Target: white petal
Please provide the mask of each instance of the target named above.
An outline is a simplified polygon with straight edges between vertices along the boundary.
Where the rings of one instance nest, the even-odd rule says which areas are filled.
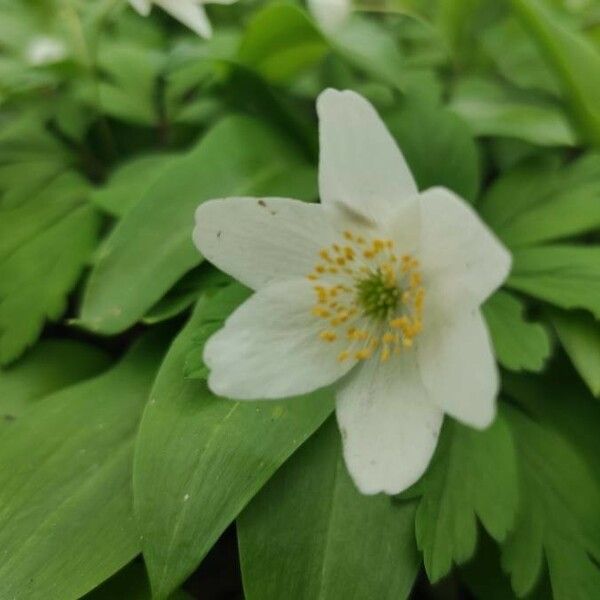
[[[455,305],[465,309],[479,306],[502,284],[509,274],[511,263],[511,255],[472,208],[467,203],[452,192],[444,188],[431,188],[419,196],[421,209],[420,254],[428,295],[438,298],[451,310]]]
[[[275,280],[306,276],[312,272],[319,257],[319,250],[338,238],[321,205],[279,198],[230,198],[223,200],[211,200],[200,205],[196,212],[196,225],[193,238],[196,246],[208,260],[249,287],[257,289]]]
[[[321,201],[325,204],[343,204],[367,218],[384,224],[390,215],[396,213],[403,205],[414,201],[417,190],[414,180],[401,152],[372,105],[361,96],[353,92],[328,89],[319,96],[317,106],[320,122],[320,170],[319,174]]]
[[[349,472],[360,491],[365,494],[385,493],[396,494],[406,489],[420,478],[426,469],[435,450],[444,413],[428,402],[426,393],[420,381],[414,353],[399,357],[395,357],[383,365],[374,359],[368,361],[352,372],[337,393],[337,417],[343,439],[344,455]]]
[[[315,294],[308,281],[296,280],[276,283],[259,290],[227,319],[224,328],[211,337],[205,346],[204,359],[211,371],[208,382],[211,390],[219,395],[234,399],[275,399],[303,394],[330,384],[345,374],[355,364],[350,359],[341,364],[336,358],[348,344],[343,340],[326,342],[319,339],[319,332],[323,330],[323,322],[312,315],[311,310],[315,303]]]
[[[201,37],[208,38],[212,37],[212,28],[206,15],[204,7],[193,0],[154,0],[156,4],[176,19],[196,33]]]
[[[499,384],[497,368],[490,338],[483,318],[479,310],[475,309],[456,316],[454,320],[448,321],[425,322],[425,328],[417,340],[418,361],[422,380],[431,401],[441,408],[449,415],[468,425],[482,429],[490,425],[496,414],[496,399]]]
[[[309,9],[323,29],[327,31],[333,31],[342,25],[350,14],[351,10],[350,0],[308,0]]]
[[[129,0],[129,4],[142,16],[149,16],[151,9],[151,0]]]

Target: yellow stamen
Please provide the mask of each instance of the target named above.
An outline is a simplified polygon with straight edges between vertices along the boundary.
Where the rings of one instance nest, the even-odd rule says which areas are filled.
[[[337,334],[333,331],[332,331],[327,330],[320,333],[319,336],[323,341],[330,342],[334,342],[337,338]]]
[[[339,362],[343,362],[347,360],[350,356],[350,353],[347,351],[343,351],[339,353],[337,359]]]

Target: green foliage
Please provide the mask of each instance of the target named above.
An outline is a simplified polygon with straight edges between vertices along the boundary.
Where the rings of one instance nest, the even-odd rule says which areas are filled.
[[[552,245],[520,249],[513,253],[514,263],[513,271],[508,281],[509,286],[563,308],[582,308],[590,311],[600,318],[600,246],[561,245]]]
[[[210,302],[204,298],[198,304],[190,321],[176,339],[159,372],[143,418],[137,443],[134,471],[135,511],[143,537],[142,546],[155,598],[165,598],[192,572],[227,526],[232,522],[247,503],[289,456],[325,419],[332,409],[331,394],[324,390],[306,397],[280,402],[234,402],[213,396],[203,380],[185,380],[184,375],[185,359],[196,346],[195,339],[206,318],[204,310]]]
[[[524,317],[525,304],[511,293],[504,291],[498,291],[490,298],[483,307],[483,312],[489,328],[498,361],[504,368],[516,371],[539,371],[543,369],[546,359],[550,356],[551,346],[547,331],[541,324],[528,322]]]
[[[571,116],[579,127],[581,136],[594,146],[600,146],[600,51],[596,48],[581,34],[568,28],[558,14],[554,14],[541,0],[512,0],[512,4],[523,23],[529,30],[559,82],[564,96],[571,106]]]
[[[265,3],[253,0],[206,8],[215,30],[211,40],[200,39],[156,5],[146,19],[121,0],[0,0],[0,598],[109,600],[191,597],[178,588],[202,564],[196,578],[212,568],[204,559],[226,528],[236,521],[245,592],[249,600],[322,598],[328,600],[408,597],[422,558],[430,583],[447,575],[461,596],[466,586],[477,599],[596,600],[600,587],[600,472],[597,441],[600,428],[600,125],[600,33],[596,3],[552,0],[377,0],[355,4],[352,16],[336,30],[318,24],[304,1]],[[470,202],[514,256],[510,279],[482,306],[501,371],[499,418],[481,433],[448,419],[429,469],[413,488],[398,498],[360,496],[346,472],[333,419],[333,392],[327,389],[289,401],[237,402],[211,394],[202,351],[207,340],[251,292],[203,260],[191,243],[195,209],[202,201],[231,196],[278,196],[317,201],[318,132],[314,101],[324,88],[355,89],[373,102],[401,147],[421,189],[445,185]],[[417,594],[430,595],[426,578],[419,578]]]
[[[157,154],[137,158],[120,165],[105,184],[92,192],[91,199],[94,204],[110,215],[121,218],[133,208],[144,196],[147,192],[176,158],[174,155]]]
[[[415,522],[417,544],[423,555],[425,568],[431,581],[437,581],[448,573],[453,563],[461,564],[469,560],[475,552],[477,537],[477,518],[481,521],[488,532],[498,541],[503,541],[513,524],[517,507],[518,496],[516,456],[510,431],[502,411],[490,428],[482,432],[475,431],[450,420],[445,423],[436,453],[427,472],[413,489],[413,493],[420,496]]]
[[[57,177],[30,199],[25,200],[16,205],[0,206],[0,364],[6,364],[16,358],[37,339],[46,319],[58,320],[65,311],[67,296],[79,278],[82,270],[94,249],[100,222],[97,214],[87,202],[88,188],[81,178],[73,173],[66,173]]]
[[[510,411],[510,423],[520,458],[520,503],[516,526],[503,547],[503,566],[510,573],[513,587],[517,595],[524,595],[532,589],[540,575],[544,557],[547,561],[554,598],[558,600],[577,598],[593,600],[600,588],[600,570],[595,562],[600,557],[600,514],[597,509],[600,504],[600,487],[591,475],[587,466],[564,439],[517,412]]]
[[[204,345],[211,335],[222,327],[227,317],[245,300],[250,296],[250,290],[238,283],[231,283],[223,289],[214,294],[212,298],[207,298],[203,305],[202,310],[198,315],[191,349],[186,358],[184,367],[185,377],[192,379],[207,379],[209,371],[203,360]]]
[[[320,600],[376,598],[399,600],[407,597],[418,572],[420,562],[412,533],[415,511],[415,502],[401,502],[382,495],[373,497],[362,496],[355,488],[346,470],[341,453],[340,437],[334,419],[330,419],[278,472],[243,512],[238,522],[238,532],[245,593],[248,600],[277,600],[284,598]]]
[[[305,13],[295,6],[287,4],[272,4],[257,13],[248,25],[239,48],[239,58],[242,63],[250,67],[269,81],[281,84],[292,82],[298,75],[319,63],[324,57],[328,49],[328,45],[325,39]]]
[[[481,78],[472,78],[461,81],[455,88],[450,107],[468,124],[475,135],[514,138],[542,146],[575,146],[577,139],[575,133],[561,108],[553,101],[539,95],[515,91],[494,81]]]
[[[557,240],[596,230],[600,227],[600,154],[590,153],[563,167],[558,165],[546,167],[534,163],[518,167],[496,180],[482,201],[481,211],[483,216],[505,243],[512,248]]]
[[[60,391],[38,403],[2,433],[0,441],[0,457],[2,465],[11,465],[0,472],[0,543],[4,557],[0,569],[0,596],[9,598],[21,595],[34,599],[78,597],[93,588],[133,558],[139,551],[139,538],[135,527],[131,489],[131,475],[135,434],[153,376],[160,358],[163,336],[153,332],[136,345],[119,365],[103,375]]]
[[[480,170],[478,150],[472,137],[458,118],[446,109],[417,97],[408,96],[402,102],[399,108],[387,117],[386,122],[402,149],[421,191],[434,186],[445,186],[473,203],[478,195],[480,181]]]
[[[47,395],[95,375],[108,366],[108,358],[104,352],[92,346],[72,340],[49,339],[42,340],[22,360],[5,370],[0,371],[0,427],[10,426],[15,419]]]
[[[102,246],[85,291],[80,317],[81,324],[94,331],[106,334],[118,333],[132,326],[161,298],[178,279],[202,260],[192,243],[191,236],[195,209],[201,201],[231,195],[241,196],[282,195],[310,199],[315,195],[313,172],[292,147],[262,123],[243,117],[232,117],[221,122],[186,155],[170,164],[136,204],[122,219]],[[245,143],[249,139],[253,140],[252,146]]]
[[[600,397],[600,323],[587,313],[581,312],[571,312],[552,310],[549,314],[550,320],[555,328],[561,343],[569,356],[573,364],[594,395]]]

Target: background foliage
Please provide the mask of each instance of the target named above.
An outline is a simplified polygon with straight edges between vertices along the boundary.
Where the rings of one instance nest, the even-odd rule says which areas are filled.
[[[404,598],[470,593],[483,600],[521,597],[590,600],[600,598],[600,473],[597,442],[600,426],[600,10],[596,0],[388,0],[363,3],[374,13],[356,13],[338,32],[325,34],[300,3],[241,0],[237,5],[209,7],[216,35],[204,42],[157,9],[145,20],[119,0],[0,0],[0,517],[0,599],[158,599],[191,597],[181,588],[226,531],[213,553],[225,552],[235,522],[245,597],[250,600]],[[249,292],[203,262],[190,241],[194,208],[207,198],[263,194],[316,201],[317,128],[314,98],[327,86],[358,90],[376,105],[405,154],[421,189],[444,184],[470,201],[514,255],[514,268],[506,285],[483,307],[504,380],[498,420],[488,431],[476,432],[447,419],[436,455],[424,478],[400,497],[363,497],[357,493],[343,467],[329,389],[289,402],[238,403],[214,397],[206,387],[202,345]],[[205,578],[199,598],[224,598]]]

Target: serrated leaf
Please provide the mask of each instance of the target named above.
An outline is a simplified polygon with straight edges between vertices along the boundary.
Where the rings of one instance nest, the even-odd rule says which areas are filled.
[[[541,324],[530,322],[525,319],[525,304],[512,294],[505,291],[498,291],[483,305],[482,310],[489,328],[497,359],[504,368],[516,371],[524,370],[531,371],[538,371],[542,370],[551,352],[551,344],[547,331]]]
[[[574,146],[577,142],[577,136],[562,109],[556,104],[544,98],[515,92],[492,80],[471,78],[461,80],[456,87],[449,107],[465,121],[476,136],[509,137],[544,146]]]
[[[9,208],[29,199],[37,194],[55,178],[66,170],[74,161],[66,150],[44,127],[43,123],[33,114],[26,113],[1,125],[0,132],[0,208]]]
[[[582,308],[590,311],[600,319],[600,246],[559,245],[544,246],[518,249],[513,252],[513,270],[507,282],[508,286],[565,309]]]
[[[600,396],[600,323],[586,312],[560,311],[556,309],[549,311],[550,320],[554,327],[561,343],[578,372],[596,398]]]
[[[415,487],[421,496],[415,520],[417,545],[423,553],[425,569],[431,582],[435,582],[448,573],[453,563],[462,564],[469,560],[475,552],[477,537],[477,518],[493,538],[499,541],[505,538],[514,521],[518,499],[516,457],[513,441],[502,411],[492,426],[484,431],[477,431],[446,419],[438,447],[428,471]]]
[[[113,40],[108,43],[99,45],[97,65],[105,77],[100,82],[94,81],[90,84],[93,89],[89,90],[91,104],[98,102],[103,112],[119,119],[136,124],[150,126],[156,124],[158,117],[155,99],[156,86],[161,69],[164,63],[164,56],[154,49],[142,46],[130,40]]]
[[[99,377],[70,387],[44,399],[32,408],[0,437],[0,459],[3,465],[11,465],[0,472],[0,598],[24,597],[32,600],[54,598],[77,598],[92,589],[132,559],[141,549],[133,515],[131,479],[134,440],[139,421],[160,356],[162,336],[152,334],[135,347],[119,365]]]
[[[512,0],[515,11],[538,45],[547,63],[559,81],[566,101],[570,104],[572,118],[578,124],[581,136],[594,146],[600,146],[600,52],[581,34],[564,26],[564,21],[540,0]]]
[[[31,350],[23,359],[6,369],[0,370],[0,426],[4,425],[3,420],[8,426],[26,410],[34,405],[39,400],[55,391],[96,375],[109,365],[109,358],[105,352],[89,344],[72,340],[44,339]]]
[[[282,195],[304,199],[314,198],[316,178],[312,169],[289,143],[260,122],[246,117],[230,117],[220,122],[185,156],[166,169],[145,195],[117,225],[103,245],[85,290],[80,319],[84,326],[102,334],[115,334],[132,326],[188,271],[203,260],[191,240],[195,208],[207,199],[234,196]]]
[[[470,202],[474,202],[478,194],[480,182],[480,170],[478,149],[466,125],[450,111],[432,102],[424,102],[421,98],[409,96],[404,98],[399,108],[385,117],[386,124],[398,142],[416,180],[418,186],[421,190],[440,185],[449,188]]]
[[[247,503],[294,451],[325,419],[333,409],[332,394],[325,389],[310,395],[279,402],[235,402],[213,396],[203,381],[184,379],[185,360],[193,348],[198,325],[202,322],[207,300],[202,299],[190,321],[174,342],[160,370],[144,415],[137,442],[134,472],[134,488],[136,516],[143,536],[143,550],[156,600],[166,598],[197,566],[227,526],[232,522]]]
[[[515,528],[504,544],[502,556],[503,566],[511,575],[512,585],[517,595],[523,595],[532,589],[539,577],[545,555],[547,561],[554,599],[559,600],[594,600],[600,587],[600,570],[594,560],[600,559],[600,487],[585,464],[569,444],[560,436],[514,410],[509,413],[509,421],[519,455],[521,500]]]
[[[598,459],[598,431],[600,431],[600,405],[590,393],[578,376],[566,361],[554,361],[551,368],[546,371],[543,376],[535,377],[511,374],[505,374],[503,381],[503,391],[523,407],[525,411],[544,425],[551,428],[564,437],[583,459],[600,485],[600,463]]]
[[[54,180],[34,198],[11,207],[0,208],[0,364],[5,364],[15,359],[37,339],[46,320],[57,320],[66,309],[67,296],[78,280],[84,266],[95,248],[100,221],[98,214],[87,203],[88,188],[81,178],[73,173],[65,173]]]
[[[595,153],[584,156],[565,167],[549,167],[533,164],[517,168],[497,180],[487,192],[481,204],[481,214],[499,236],[509,247],[513,248],[546,242],[590,232],[600,227],[600,154]]]
[[[334,419],[330,419],[278,472],[241,514],[237,522],[245,597],[249,600],[279,600],[283,598],[326,600],[370,598],[400,600],[408,596],[419,569],[420,561],[413,535],[415,502],[401,502],[384,495],[364,496],[357,491],[347,472],[341,452],[340,435]]]
[[[477,552],[473,559],[459,570],[460,580],[465,583],[469,590],[477,600],[517,600],[517,597],[512,589],[509,576],[501,569],[501,561],[500,548],[485,532],[479,541]],[[549,583],[546,576],[531,594],[527,594],[527,600],[547,600],[552,597]]]

